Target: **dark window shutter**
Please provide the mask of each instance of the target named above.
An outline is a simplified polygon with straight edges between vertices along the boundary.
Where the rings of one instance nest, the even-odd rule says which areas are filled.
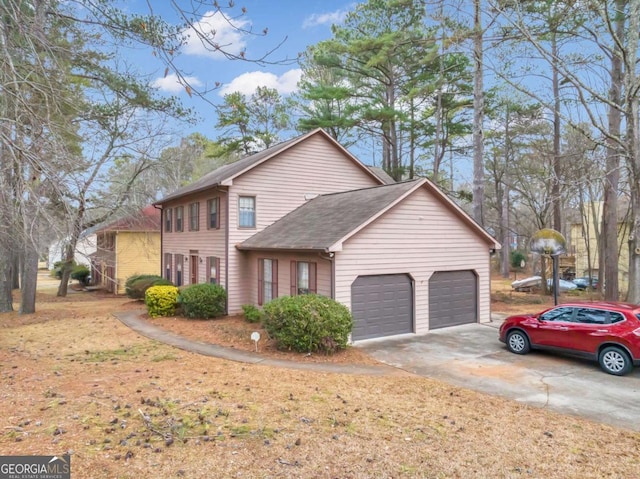
[[[216,284],[221,284],[220,277],[220,258],[218,257],[215,258],[216,274]]]
[[[274,299],[279,296],[278,295],[278,261],[276,260],[272,260],[272,298]]]
[[[313,262],[309,264],[309,292],[313,294],[317,294],[317,263]]]
[[[290,295],[294,297],[297,293],[297,262],[295,261],[291,261],[290,264]]]
[[[262,305],[263,303],[263,285],[264,267],[263,258],[259,258],[258,261],[258,305]]]

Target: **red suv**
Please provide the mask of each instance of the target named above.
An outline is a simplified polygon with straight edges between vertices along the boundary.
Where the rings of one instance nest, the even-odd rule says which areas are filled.
[[[517,315],[507,318],[499,329],[499,339],[506,344],[508,349],[515,354],[526,354],[532,349],[549,349],[597,360],[604,371],[610,374],[622,376],[630,372],[634,366],[640,365],[640,306],[626,303],[606,302],[578,303],[561,304],[538,314]]]

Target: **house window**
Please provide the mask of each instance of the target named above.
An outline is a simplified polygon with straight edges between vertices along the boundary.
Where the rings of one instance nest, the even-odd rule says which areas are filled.
[[[207,257],[208,282],[212,284],[219,284],[219,276],[220,262],[219,258],[215,257]]]
[[[207,205],[208,225],[208,229],[215,229],[219,228],[219,219],[218,215],[219,205],[219,198],[208,199]]]
[[[168,281],[172,281],[172,270],[171,265],[172,267],[172,254],[170,253],[165,253],[165,277]]]
[[[189,231],[199,231],[199,204],[200,203],[196,202],[189,205]]]
[[[183,278],[182,274],[183,270],[183,263],[184,259],[183,255],[179,254],[175,254],[176,272],[176,280],[175,285],[179,287],[180,286],[182,286],[183,282]]]
[[[255,197],[241,196],[239,199],[239,227],[244,228],[256,228],[256,213],[255,209],[256,201]]]
[[[178,232],[182,232],[183,230],[183,206],[180,206],[175,208],[175,231]]]
[[[291,296],[305,294],[313,294],[317,293],[317,264],[314,262],[303,262],[291,261],[290,275],[291,283],[291,288],[290,292]]]
[[[278,262],[274,259],[268,259],[260,258],[258,261],[258,304],[262,305],[277,297]]]
[[[170,207],[164,211],[165,225],[165,231],[167,232],[171,232],[172,230],[172,219],[173,211]]]

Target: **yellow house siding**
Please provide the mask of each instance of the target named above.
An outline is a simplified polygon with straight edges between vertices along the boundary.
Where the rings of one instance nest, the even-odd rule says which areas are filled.
[[[588,249],[590,254],[591,266],[591,271],[593,275],[597,275],[599,270],[599,260],[598,243],[596,237],[596,229],[594,226],[592,217],[589,223],[582,224],[576,223],[571,225],[570,234],[570,244],[575,248],[576,264],[576,273],[577,277],[589,275],[589,260]],[[629,233],[629,229],[622,223],[618,223],[618,250],[619,286],[621,291],[626,291],[628,287],[629,273],[628,275],[629,257],[628,245]],[[596,216],[595,220],[600,228],[602,208],[601,202],[595,205]]]
[[[115,273],[117,284],[117,294],[124,294],[124,284],[129,277],[135,274],[161,274],[160,237],[160,232],[118,232],[116,235],[116,269]]]

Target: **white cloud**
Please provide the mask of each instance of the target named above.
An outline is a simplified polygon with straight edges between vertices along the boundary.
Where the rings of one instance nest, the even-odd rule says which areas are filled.
[[[229,83],[220,88],[219,94],[222,96],[235,92],[239,92],[246,95],[250,95],[254,93],[259,86],[276,89],[279,93],[285,95],[294,92],[297,88],[297,84],[301,77],[302,73],[301,69],[291,69],[279,77],[272,73],[257,71],[244,73],[234,79]]]
[[[152,82],[152,86],[168,93],[175,94],[185,90],[185,86],[181,84],[179,79],[176,74],[170,74],[164,77],[158,78]],[[200,87],[204,85],[197,77],[189,76],[184,77],[184,82],[192,87]]]
[[[303,22],[303,28],[308,28],[321,25],[329,24],[329,25],[342,23],[346,16],[348,12],[347,10],[337,10],[333,12],[321,13],[315,13],[305,18]]]
[[[225,18],[220,12],[214,11],[209,11],[204,14],[201,19],[183,32],[186,38],[186,44],[182,47],[182,51],[188,55],[204,56],[216,59],[224,59],[225,57],[221,51],[216,50],[214,45],[218,45],[220,49],[228,53],[235,55],[239,54],[246,46],[245,35],[239,30],[250,28],[251,22],[247,19],[235,19],[231,21]]]

